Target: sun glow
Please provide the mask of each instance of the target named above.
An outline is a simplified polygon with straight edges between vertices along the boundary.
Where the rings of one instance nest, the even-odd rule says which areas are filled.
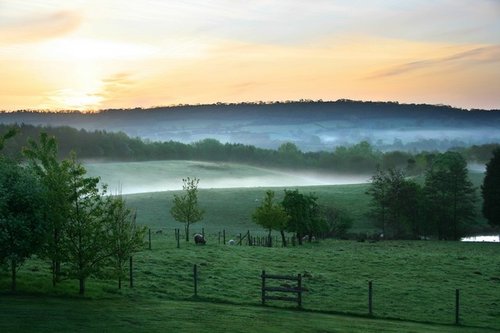
[[[64,109],[75,110],[92,110],[98,108],[103,99],[103,97],[98,94],[94,92],[70,89],[63,89],[55,92],[53,96],[50,97],[51,101],[60,108]]]
[[[320,1],[314,6],[301,1],[233,2],[215,0],[208,3],[176,0],[162,1],[128,1],[126,5],[116,1],[36,1],[27,5],[15,0],[0,0],[0,109],[91,109],[198,103],[301,99],[330,99],[395,100],[413,103],[441,103],[468,108],[499,108],[500,102],[496,88],[500,85],[500,61],[498,4],[489,0],[478,0],[471,11],[467,0],[456,0],[452,7],[449,1],[441,0],[425,3],[410,1],[401,6],[384,5],[366,0],[358,1],[364,5],[353,7],[349,1]]]

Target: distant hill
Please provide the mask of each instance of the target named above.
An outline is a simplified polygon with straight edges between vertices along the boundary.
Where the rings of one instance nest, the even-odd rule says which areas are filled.
[[[311,101],[260,103],[223,104],[146,108],[105,110],[95,113],[68,112],[58,113],[53,112],[45,113],[29,111],[0,112],[0,123],[6,124],[19,123],[49,126],[68,126],[80,129],[92,130],[121,131],[130,136],[155,141],[167,141],[171,140],[187,143],[195,142],[208,138],[216,139],[223,143],[227,142],[249,144],[259,147],[275,149],[285,142],[293,142],[304,151],[332,150],[337,146],[354,144],[364,140],[381,150],[398,150],[444,150],[451,147],[500,142],[500,110],[468,110],[453,108],[449,106],[418,104],[400,104],[392,102],[363,102],[347,100],[339,100],[333,102]]]

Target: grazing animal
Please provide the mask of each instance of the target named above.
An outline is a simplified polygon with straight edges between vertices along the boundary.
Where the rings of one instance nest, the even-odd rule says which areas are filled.
[[[163,231],[161,230],[157,230],[155,233],[158,235],[159,234],[163,234]]]
[[[315,236],[311,236],[310,240],[309,237],[308,235],[304,236],[303,235],[302,240],[303,242],[311,240],[311,241],[315,242],[313,241],[317,241],[316,240]]]
[[[206,244],[206,240],[204,239],[203,235],[199,234],[195,234],[194,237],[195,244],[199,244],[204,245]]]
[[[235,245],[235,241],[232,239],[228,241],[228,244],[231,245]]]

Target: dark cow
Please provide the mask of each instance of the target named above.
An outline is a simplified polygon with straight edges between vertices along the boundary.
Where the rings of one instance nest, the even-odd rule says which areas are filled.
[[[203,235],[199,234],[195,234],[194,237],[195,244],[200,244],[204,245],[206,244],[206,240],[204,239]]]

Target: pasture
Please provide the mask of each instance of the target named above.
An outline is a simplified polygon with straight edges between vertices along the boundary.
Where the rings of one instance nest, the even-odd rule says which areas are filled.
[[[298,189],[304,193],[313,193],[317,195],[319,204],[336,207],[345,210],[354,219],[351,233],[369,233],[378,232],[366,215],[370,199],[365,193],[369,185],[365,182],[371,177],[367,175],[350,176],[346,175],[302,173],[260,168],[241,164],[182,161],[154,161],[144,162],[85,163],[89,176],[100,176],[102,183],[108,184],[111,193],[124,193],[130,207],[136,209],[138,222],[155,229],[166,228],[178,228],[183,226],[173,220],[169,212],[174,194],[182,188],[182,177],[198,177],[200,181],[199,204],[206,212],[205,219],[196,226],[203,228],[208,232],[216,233],[225,229],[233,237],[248,230],[258,232],[262,230],[251,221],[251,215],[264,196],[267,189],[275,190],[277,201],[283,198],[283,189]],[[484,176],[482,172],[470,171],[470,178],[475,186],[479,187]],[[487,223],[478,213],[477,221],[479,226]],[[477,201],[479,213],[482,200]],[[417,181],[423,182],[423,177],[417,177]]]
[[[218,233],[226,230],[226,240],[237,239],[240,233],[264,234],[263,230],[252,222],[251,215],[267,189],[275,190],[279,201],[283,194],[283,187],[274,187],[263,183],[261,188],[205,188],[200,190],[200,204],[206,211],[205,220],[192,226],[191,234],[204,230],[208,241],[205,246],[195,246],[193,242],[185,243],[182,236],[179,249],[174,238],[174,228],[180,228],[183,234],[183,225],[172,220],[169,211],[175,191],[130,194],[125,196],[129,206],[137,210],[137,222],[152,229],[151,251],[147,247],[133,257],[134,289],[126,285],[118,291],[117,283],[105,275],[88,281],[86,298],[76,297],[78,285],[76,280],[66,280],[52,288],[48,263],[35,258],[28,261],[18,273],[18,294],[10,295],[8,272],[3,270],[0,276],[0,331],[28,331],[44,332],[67,331],[126,331],[143,332],[166,331],[185,332],[202,331],[263,332],[301,331],[308,332],[490,332],[500,331],[500,244],[423,241],[399,241],[363,242],[336,240],[325,240],[287,248],[275,247],[271,248],[219,244]],[[367,184],[299,187],[300,192],[317,194],[320,203],[348,210],[354,220],[353,232],[376,232],[365,215],[368,209]],[[303,294],[303,311],[297,311],[292,303],[270,302],[270,306],[260,307],[260,275],[262,270],[275,274],[303,274],[303,285],[309,290]],[[151,182],[159,176],[156,172],[140,170],[145,165],[107,164],[109,174],[103,180],[151,172]],[[218,165],[193,166],[207,174],[182,174],[188,169],[179,164],[178,177],[196,176],[202,179],[215,172],[222,176],[233,166]],[[455,289],[461,290],[460,327],[455,326]],[[373,318],[368,316],[368,281],[373,281]],[[193,296],[193,264],[198,266],[198,297]],[[234,179],[261,172],[250,167]],[[481,174],[472,179],[476,185],[480,182]],[[94,172],[107,170],[97,166]],[[285,188],[296,188],[296,183]]]
[[[245,317],[244,313],[262,312],[260,308],[253,308],[260,304],[260,274],[262,270],[277,274],[303,274],[303,286],[308,289],[303,298],[304,313],[300,312],[301,318],[313,318],[321,313],[354,316],[353,322],[368,315],[368,281],[373,281],[373,315],[378,318],[444,325],[454,323],[454,289],[461,289],[461,324],[470,328],[479,327],[500,330],[500,275],[499,244],[420,241],[385,241],[376,243],[328,240],[315,243],[308,243],[301,247],[277,248],[220,245],[209,235],[207,245],[203,246],[182,242],[180,249],[176,247],[173,230],[166,230],[163,234],[152,234],[152,250],[144,250],[134,257],[134,288],[125,287],[118,291],[114,280],[89,280],[87,300],[66,297],[77,294],[77,281],[66,281],[55,288],[51,286],[48,264],[32,259],[19,273],[19,288],[23,293],[62,296],[64,298],[46,301],[64,304],[81,302],[85,309],[102,304],[106,307],[115,302],[120,304],[109,315],[128,317],[134,316],[136,309],[123,305],[129,303],[152,310],[151,316],[162,316],[159,309],[175,305],[168,302],[197,301],[205,302],[183,306],[206,307],[208,312],[220,305],[228,316]],[[193,264],[199,265],[198,298],[193,298]],[[15,315],[22,307],[9,309],[10,302],[24,302],[3,295],[5,312]],[[293,310],[294,304],[273,302],[271,312],[279,311],[273,306]],[[44,301],[36,298],[25,300],[26,305],[41,308]],[[4,273],[0,282],[0,290],[9,290],[8,278]],[[83,320],[82,314],[75,310],[75,321]],[[296,316],[282,309],[282,316]],[[242,326],[238,331],[252,331]]]

